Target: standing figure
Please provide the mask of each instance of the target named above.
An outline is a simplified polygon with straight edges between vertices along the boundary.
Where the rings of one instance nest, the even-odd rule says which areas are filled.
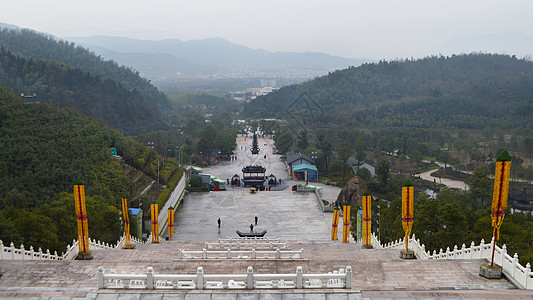
[[[219,217],[217,222],[218,224],[218,228],[222,227],[221,226],[221,220]]]
[[[256,226],[258,222],[258,218],[256,215],[255,217],[255,224]]]
[[[250,224],[250,232],[253,233],[253,231],[254,225],[252,224]]]

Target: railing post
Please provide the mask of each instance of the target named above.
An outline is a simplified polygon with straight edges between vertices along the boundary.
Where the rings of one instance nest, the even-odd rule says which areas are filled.
[[[302,289],[303,287],[303,274],[302,267],[300,266],[298,266],[296,272],[296,288],[298,289]]]
[[[525,273],[525,278],[524,287],[527,291],[528,288],[528,285],[529,277],[531,273],[531,266],[529,262],[526,264]]]
[[[507,254],[507,252],[506,245],[504,244],[502,247],[501,251],[500,266],[501,266],[503,270],[504,268],[505,255]]]
[[[153,267],[148,267],[147,270],[147,278],[146,285],[147,289],[151,289],[150,290],[154,289],[154,272]]]
[[[227,259],[231,259],[231,249],[228,249],[227,252]]]
[[[514,279],[515,270],[518,263],[519,262],[518,255],[516,252],[513,257],[513,261],[511,273],[511,277],[513,277]]]
[[[0,240],[0,260],[3,260],[4,258],[4,246],[2,240]]]
[[[473,253],[474,255],[474,251],[475,245],[474,241],[471,242],[470,253],[470,259],[473,259],[474,257]]]
[[[483,255],[484,253],[485,242],[484,239],[482,239],[479,246],[480,246],[480,257],[478,258],[483,259],[484,257]]]
[[[20,247],[20,251],[21,259],[24,260],[25,256],[24,254],[25,250],[25,248],[23,244],[21,244]]]
[[[253,269],[250,265],[247,269],[246,285],[246,289],[253,289],[254,285],[253,270]]]
[[[352,268],[351,266],[347,266],[346,269],[346,276],[345,283],[346,289],[351,289],[352,275]]]
[[[98,283],[98,287],[99,289],[103,289],[105,288],[104,283],[104,269],[101,265],[100,267],[99,265],[97,273]]]
[[[32,245],[31,247],[30,245],[29,252],[30,256],[31,256],[30,260],[34,260],[34,252],[35,252]]]
[[[255,249],[252,249],[251,253],[251,257],[252,259],[256,259],[256,253]]]
[[[204,276],[203,269],[202,267],[198,267],[197,270],[197,280],[196,278],[197,289],[199,289],[203,290],[204,288]]]
[[[202,259],[207,259],[207,256],[206,249],[203,249],[202,254]]]
[[[304,257],[304,250],[302,247],[300,257],[302,260]]]
[[[278,249],[280,248],[276,249],[276,251],[275,255],[276,259],[280,259],[281,257],[280,249]]]
[[[178,259],[182,259],[183,258],[183,254],[182,251],[184,250],[180,249],[178,251]]]

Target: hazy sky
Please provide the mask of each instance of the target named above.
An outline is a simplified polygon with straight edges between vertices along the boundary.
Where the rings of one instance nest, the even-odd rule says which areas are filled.
[[[529,0],[396,0],[325,0],[193,0],[188,1],[174,0],[0,0],[0,22],[11,24],[53,34],[59,37],[101,35],[115,35],[154,40],[175,38],[185,40],[219,37],[253,48],[261,48],[271,51],[315,51],[348,57],[387,58],[419,57],[434,54],[437,48],[453,37],[517,32],[533,37],[533,1]],[[533,53],[533,49],[520,49],[521,53],[507,53],[512,54]]]

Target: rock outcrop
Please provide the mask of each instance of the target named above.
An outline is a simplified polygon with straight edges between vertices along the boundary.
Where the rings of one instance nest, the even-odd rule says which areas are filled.
[[[354,176],[353,178],[348,181],[339,194],[336,201],[337,205],[341,206],[346,203],[352,206],[357,205],[362,205],[362,194],[368,190],[366,184],[362,178],[358,176]]]

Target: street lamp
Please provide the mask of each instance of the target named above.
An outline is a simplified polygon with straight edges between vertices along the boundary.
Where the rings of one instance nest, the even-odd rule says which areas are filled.
[[[179,146],[180,147],[176,146],[176,147],[178,150],[178,157],[179,165],[181,168],[182,162],[182,149],[183,145]]]
[[[312,152],[311,154],[311,158],[312,158],[315,164],[316,164],[316,160],[318,156],[317,157],[318,153],[316,152]]]

